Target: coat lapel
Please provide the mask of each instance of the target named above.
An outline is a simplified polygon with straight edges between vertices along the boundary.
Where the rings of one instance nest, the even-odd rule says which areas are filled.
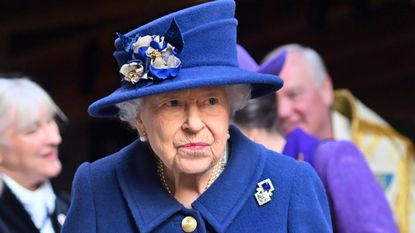
[[[121,162],[116,168],[116,174],[120,187],[122,193],[127,203],[131,213],[140,232],[144,233],[149,232],[178,211],[183,208],[174,198],[170,196],[161,184],[157,172],[155,157],[147,143],[135,142],[123,152],[126,155]]]
[[[254,195],[256,188],[264,169],[266,157],[262,155],[258,146],[248,139],[235,127],[231,126],[230,130],[231,140],[230,156],[225,170],[205,193],[196,200],[193,205],[217,232],[225,232],[234,219],[245,204]]]

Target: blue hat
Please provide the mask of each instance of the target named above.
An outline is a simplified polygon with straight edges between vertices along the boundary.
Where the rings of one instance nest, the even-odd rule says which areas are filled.
[[[91,104],[88,110],[89,114],[94,117],[117,117],[118,109],[115,105],[121,102],[141,97],[185,89],[246,83],[252,85],[251,98],[257,97],[277,91],[284,84],[278,76],[247,71],[239,68],[237,59],[236,46],[236,31],[237,21],[234,17],[236,3],[232,0],[219,0],[202,4],[169,14],[153,21],[123,35],[119,34],[115,42],[116,49],[114,56],[119,66],[122,76],[121,87],[109,95]]]

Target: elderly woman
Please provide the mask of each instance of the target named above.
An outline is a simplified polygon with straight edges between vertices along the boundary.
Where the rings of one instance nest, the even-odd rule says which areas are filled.
[[[327,192],[330,201],[334,232],[339,233],[363,233],[398,232],[392,213],[382,190],[367,164],[363,155],[352,142],[341,140],[320,140],[306,133],[300,128],[296,128],[282,139],[277,127],[277,103],[275,94],[269,95],[250,100],[248,105],[234,115],[233,120],[236,125],[241,128],[244,133],[258,142],[273,150],[280,151],[284,154],[299,160],[304,160],[312,165],[322,180]],[[285,52],[276,54],[269,60],[259,66],[242,46],[238,46],[237,51],[240,67],[252,71],[279,74],[284,62]],[[274,67],[272,70],[266,67]]]
[[[57,194],[52,187],[49,179],[58,175],[61,170],[61,164],[58,155],[58,146],[61,142],[61,136],[55,119],[56,115],[64,119],[64,115],[46,92],[38,85],[26,78],[6,79],[0,77],[0,176],[3,188],[0,194],[0,219],[4,228],[11,232],[40,233],[60,232],[70,201],[62,194]]]
[[[116,50],[114,54],[119,65],[122,78],[121,88],[92,104],[88,110],[91,115],[97,117],[118,117],[128,122],[138,131],[139,139],[116,153],[92,163],[83,163],[75,174],[72,204],[63,229],[63,233],[76,232],[229,232],[332,232],[327,200],[322,184],[312,168],[304,162],[299,162],[271,151],[249,140],[235,127],[228,125],[234,111],[244,106],[248,99],[274,92],[282,86],[280,78],[276,76],[251,72],[239,69],[236,56],[236,21],[234,17],[234,1],[225,0],[206,3],[170,14],[119,37],[115,42]]]

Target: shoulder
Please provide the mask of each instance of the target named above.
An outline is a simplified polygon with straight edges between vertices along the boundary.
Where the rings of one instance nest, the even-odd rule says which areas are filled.
[[[280,153],[269,150],[265,148],[261,148],[261,154],[266,157],[266,171],[269,171],[273,173],[277,172],[278,173],[290,173],[294,172],[298,170],[313,170],[309,163],[308,163],[301,161],[296,160],[291,157],[284,155]]]
[[[328,232],[331,227],[330,212],[327,197],[322,182],[313,168],[309,163],[302,161],[298,161],[286,156],[268,151],[264,151],[264,156],[266,156],[266,165],[264,170],[262,179],[270,178],[275,189],[275,193],[279,204],[286,203],[286,207],[288,211],[289,228],[296,232]],[[311,220],[305,224],[304,219]]]
[[[365,170],[369,170],[367,163],[362,153],[355,144],[349,141],[343,140],[325,140],[320,143],[314,156],[314,166],[319,174],[324,170],[331,169],[340,169],[359,165],[359,167],[364,167]]]
[[[320,142],[320,140],[308,134],[300,128],[297,128],[286,136],[286,143],[284,147],[283,153],[294,158],[306,161],[312,164],[314,163],[313,158],[314,160],[314,153]]]
[[[318,176],[313,168],[309,163],[302,161],[294,160],[293,158],[271,151],[264,149],[262,155],[266,157],[266,164],[264,169],[263,176],[271,177],[278,182],[280,187],[282,186],[286,188],[298,185],[301,185],[307,182],[311,183],[320,187],[321,186],[321,182]],[[287,193],[291,190],[286,189]]]
[[[354,143],[350,141],[344,140],[323,140],[319,145],[316,151],[315,157],[316,161],[327,160],[340,160],[345,159],[348,157],[363,157],[362,153],[360,151]]]
[[[91,163],[87,162],[82,163],[78,168],[75,174],[73,182],[73,187],[80,191],[92,188],[100,190],[106,187],[115,186],[116,184],[116,170],[120,167],[128,167],[135,163],[132,162],[138,153],[143,153],[140,148],[144,144],[139,142],[135,141],[134,142],[123,148],[117,152],[97,160]]]
[[[145,151],[140,148],[147,146],[137,140],[131,143],[118,151],[112,154],[106,156],[91,163],[83,163],[86,165],[83,165],[89,167],[91,173],[93,174],[95,173],[104,174],[115,169],[115,167],[119,166],[120,164],[127,163],[131,160],[134,155],[140,151],[139,153],[141,153]],[[83,166],[81,165],[80,169]]]

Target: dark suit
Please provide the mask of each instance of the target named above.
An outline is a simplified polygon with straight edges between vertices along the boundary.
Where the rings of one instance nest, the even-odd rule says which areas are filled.
[[[29,214],[24,208],[22,204],[12,192],[8,186],[4,184],[4,188],[1,194],[0,199],[0,233],[39,233],[39,231],[33,223]],[[60,232],[62,226],[58,221],[58,215],[62,214],[66,215],[69,205],[69,198],[62,194],[56,194],[57,198],[56,197],[55,210],[51,217],[52,224],[56,233]]]

